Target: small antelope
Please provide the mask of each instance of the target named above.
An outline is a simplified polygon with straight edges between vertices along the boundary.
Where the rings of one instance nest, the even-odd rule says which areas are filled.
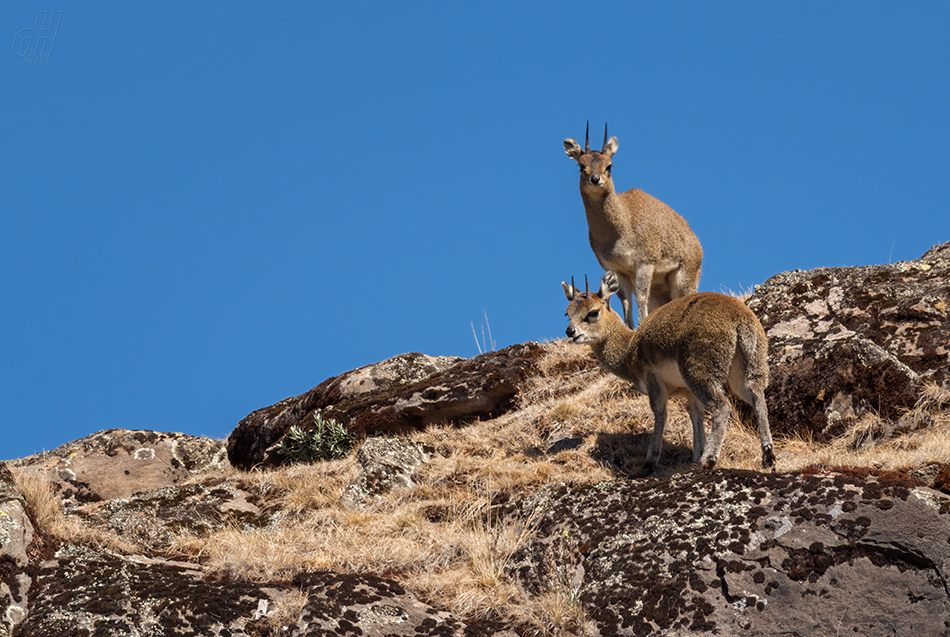
[[[565,139],[564,144],[567,155],[578,162],[580,169],[580,188],[588,223],[590,244],[601,266],[606,270],[616,272],[620,287],[618,292],[627,326],[634,328],[631,299],[636,299],[639,325],[653,311],[670,300],[697,292],[703,252],[699,241],[684,218],[661,201],[638,189],[616,193],[611,175],[612,157],[618,149],[617,137],[608,138],[606,125],[602,151],[589,151],[589,122],[584,149],[573,138]]]
[[[704,292],[675,299],[652,313],[634,331],[610,308],[609,299],[619,288],[618,277],[609,270],[603,277],[599,293],[580,292],[571,284],[561,283],[569,302],[567,312],[570,322],[565,334],[575,343],[588,344],[604,367],[613,374],[632,382],[638,391],[648,396],[656,420],[643,469],[644,476],[653,473],[660,457],[669,396],[686,395],[693,428],[693,461],[706,470],[714,467],[719,457],[731,409],[727,388],[752,407],[756,418],[765,468],[774,467],[775,461],[764,392],[768,382],[767,337],[756,315],[738,299],[718,293]],[[710,409],[712,420],[711,435],[707,446],[703,422],[705,409]]]

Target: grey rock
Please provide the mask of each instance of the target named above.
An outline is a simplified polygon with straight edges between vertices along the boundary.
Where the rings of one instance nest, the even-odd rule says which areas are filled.
[[[384,437],[373,437],[367,439],[357,453],[357,459],[361,466],[361,473],[355,481],[346,487],[341,497],[341,502],[344,506],[355,508],[371,503],[375,498],[397,487],[410,488],[414,486],[413,479],[417,468],[428,461],[432,451],[425,449],[423,445],[404,439]]]
[[[809,635],[832,634],[891,635],[938,635],[950,632],[950,498],[912,479],[864,472],[809,475],[719,471],[678,475],[668,479],[619,480],[590,486],[553,486],[515,506],[513,514],[533,521],[536,537],[514,556],[511,571],[528,593],[554,592],[580,600],[600,635]]]
[[[806,433],[821,440],[838,435],[865,413],[879,414],[883,420],[896,422],[917,400],[922,383],[929,382],[945,387],[950,385],[950,243],[934,247],[918,260],[887,265],[815,269],[778,274],[757,287],[748,304],[761,320],[769,339],[770,383],[767,394],[773,433]]]
[[[14,627],[23,620],[29,607],[29,592],[31,581],[28,571],[30,560],[29,554],[34,544],[35,533],[33,525],[26,511],[26,503],[16,489],[11,474],[4,464],[0,462],[0,637],[9,637]]]

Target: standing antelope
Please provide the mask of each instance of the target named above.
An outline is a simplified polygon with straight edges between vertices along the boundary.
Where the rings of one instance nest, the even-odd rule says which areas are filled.
[[[620,287],[618,294],[621,298],[626,324],[634,328],[631,300],[636,299],[639,325],[651,312],[669,301],[697,291],[703,254],[700,243],[684,218],[661,201],[638,189],[616,193],[611,175],[611,159],[618,149],[617,137],[608,138],[606,125],[602,151],[589,151],[589,122],[583,150],[573,138],[565,139],[564,144],[567,155],[578,162],[580,169],[580,189],[586,212],[591,247],[602,267],[616,272]]]
[[[731,408],[727,388],[752,407],[756,418],[765,467],[774,467],[775,461],[764,392],[768,382],[767,337],[756,315],[738,299],[718,293],[704,292],[675,299],[652,313],[634,330],[627,327],[619,316],[610,309],[609,298],[619,289],[618,276],[609,271],[603,276],[599,293],[580,292],[571,285],[561,282],[570,303],[566,311],[570,321],[566,334],[575,343],[588,343],[603,367],[614,374],[632,382],[638,391],[648,396],[655,422],[643,469],[644,474],[653,473],[660,456],[669,396],[685,395],[693,428],[693,462],[706,469],[714,467],[719,457]],[[710,440],[707,446],[703,422],[705,409],[710,409],[712,420]]]

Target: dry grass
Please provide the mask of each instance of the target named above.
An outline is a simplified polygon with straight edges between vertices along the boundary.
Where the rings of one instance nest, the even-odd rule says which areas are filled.
[[[11,473],[17,489],[22,496],[31,515],[38,528],[48,535],[61,540],[76,544],[106,549],[122,553],[134,552],[134,546],[124,541],[112,532],[83,524],[78,518],[67,516],[63,513],[62,502],[54,492],[51,480],[43,474],[34,470],[27,470],[11,467]]]
[[[546,344],[539,375],[530,381],[520,398],[521,409],[495,419],[462,427],[433,427],[410,437],[437,450],[432,460],[419,470],[414,487],[395,490],[371,507],[355,511],[338,504],[344,488],[358,475],[354,454],[346,459],[242,475],[285,514],[275,528],[252,531],[234,524],[207,537],[179,536],[170,553],[202,562],[209,568],[260,581],[285,579],[302,570],[326,569],[347,572],[371,572],[399,579],[421,599],[465,617],[498,617],[543,635],[582,634],[590,630],[574,584],[567,575],[553,574],[548,588],[530,600],[505,574],[512,554],[532,536],[532,522],[497,517],[491,504],[559,482],[596,482],[639,473],[653,419],[646,398],[635,394],[628,384],[601,371],[587,350],[562,341]],[[950,391],[929,387],[910,416],[927,420],[929,426],[864,449],[852,450],[846,436],[825,446],[803,439],[778,438],[775,442],[779,471],[786,472],[813,465],[854,466],[894,469],[950,461]],[[685,404],[671,400],[661,470],[665,475],[691,470],[692,432]],[[38,518],[55,535],[70,540],[91,532],[63,516],[50,492],[29,476],[17,477]],[[761,453],[754,425],[732,417],[719,465],[723,468],[760,469]],[[576,447],[556,454],[547,453],[550,441],[562,435],[580,441]],[[293,619],[303,601],[295,599],[281,609],[281,621]]]

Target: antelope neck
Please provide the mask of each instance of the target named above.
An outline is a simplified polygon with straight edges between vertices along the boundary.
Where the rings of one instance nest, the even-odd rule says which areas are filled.
[[[595,236],[606,235],[611,238],[616,235],[619,229],[626,225],[628,214],[616,193],[612,191],[605,191],[603,195],[591,195],[582,191],[582,198],[584,202],[586,214],[590,232]]]

